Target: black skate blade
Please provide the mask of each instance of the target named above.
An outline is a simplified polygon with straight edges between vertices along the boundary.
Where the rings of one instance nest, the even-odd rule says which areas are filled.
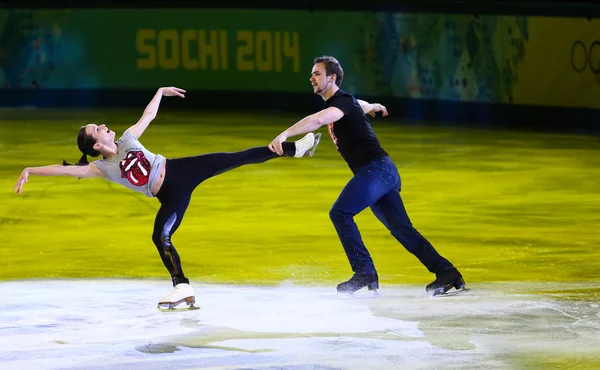
[[[472,293],[472,290],[469,288],[460,288],[462,289],[447,291],[448,292],[430,296],[433,298],[443,297],[447,297],[459,295],[467,295]]]
[[[344,299],[371,299],[376,298],[380,296],[380,294],[377,289],[373,289],[375,290],[368,290],[367,293],[358,291],[354,292],[337,292],[338,297],[340,297]]]

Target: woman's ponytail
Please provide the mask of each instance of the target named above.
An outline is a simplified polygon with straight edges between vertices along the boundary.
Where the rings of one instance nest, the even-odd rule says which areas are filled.
[[[89,162],[86,154],[83,154],[82,156],[75,165],[80,166],[84,166],[89,164]],[[74,164],[72,164],[67,162],[63,159],[62,164],[65,166],[69,166]]]
[[[95,141],[91,138],[87,136],[85,130],[86,126],[82,126],[79,131],[77,141],[79,149],[83,153],[81,157],[75,165],[82,166],[89,165],[89,162],[87,158],[87,154],[95,158],[101,154],[93,148]],[[65,166],[74,165],[63,160],[62,164]]]

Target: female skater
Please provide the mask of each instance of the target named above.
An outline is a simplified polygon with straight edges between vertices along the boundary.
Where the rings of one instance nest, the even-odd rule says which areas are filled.
[[[77,143],[82,156],[75,166],[63,161],[63,165],[55,165],[24,168],[13,190],[20,194],[25,183],[30,175],[47,176],[58,176],[63,175],[81,178],[101,177],[148,196],[157,198],[161,205],[155,219],[152,239],[164,264],[171,276],[174,289],[168,296],[159,300],[158,307],[172,309],[184,302],[190,308],[194,308],[195,298],[194,291],[183,271],[179,255],[171,242],[171,238],[180,225],[191,198],[192,193],[199,184],[212,177],[243,165],[265,162],[280,157],[266,146],[251,148],[243,151],[226,153],[222,152],[179,158],[167,159],[146,149],[138,140],[156,115],[163,96],[175,96],[184,98],[185,90],[174,87],[161,87],[156,93],[137,123],[126,130],[115,143],[115,133],[103,125],[89,124],[80,128],[77,139]],[[320,134],[309,133],[298,141],[284,144],[285,156],[301,157],[313,155],[319,142]],[[90,163],[86,157],[102,157]]]

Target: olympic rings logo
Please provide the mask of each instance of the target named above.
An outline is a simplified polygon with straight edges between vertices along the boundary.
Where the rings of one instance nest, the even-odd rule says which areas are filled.
[[[589,49],[582,40],[578,40],[573,43],[571,50],[571,65],[573,70],[578,73],[582,73],[586,71],[588,67],[595,76],[600,85],[600,41],[594,41],[589,45]]]

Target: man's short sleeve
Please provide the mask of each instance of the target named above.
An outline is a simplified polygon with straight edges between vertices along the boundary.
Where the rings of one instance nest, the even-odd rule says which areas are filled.
[[[335,107],[339,109],[347,116],[351,115],[352,109],[354,109],[354,104],[353,99],[351,96],[347,95],[338,95],[340,96],[335,96],[333,97],[329,106],[331,107]]]

